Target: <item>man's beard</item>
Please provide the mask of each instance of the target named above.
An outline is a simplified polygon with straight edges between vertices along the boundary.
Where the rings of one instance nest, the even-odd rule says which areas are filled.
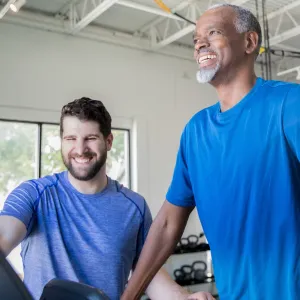
[[[62,157],[64,164],[72,176],[76,179],[82,181],[87,181],[93,179],[98,173],[104,165],[106,162],[107,156],[107,152],[105,149],[101,155],[99,159],[87,168],[86,168],[84,172],[81,171],[83,170],[78,170],[78,168],[75,168],[72,163],[73,159],[73,158],[75,156],[69,155],[68,156],[67,160],[62,153]],[[82,158],[87,157],[85,158],[90,158],[95,156],[95,153],[91,152],[90,152],[83,154]]]
[[[197,71],[196,77],[198,82],[201,83],[207,83],[212,81],[215,77],[220,68],[220,64],[218,62],[214,68],[205,69],[201,69],[201,67],[199,71]]]

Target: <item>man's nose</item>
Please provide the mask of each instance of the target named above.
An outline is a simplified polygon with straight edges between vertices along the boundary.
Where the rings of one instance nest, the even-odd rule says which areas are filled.
[[[200,40],[199,38],[195,44],[195,51],[198,52],[202,49],[208,48],[210,45],[208,40],[204,38],[201,38]]]
[[[75,150],[77,154],[81,156],[82,155],[86,152],[86,144],[84,140],[78,139],[76,141]]]

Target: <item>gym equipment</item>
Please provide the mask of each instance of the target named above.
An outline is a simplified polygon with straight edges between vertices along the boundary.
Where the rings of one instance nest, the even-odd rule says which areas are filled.
[[[184,286],[208,282],[213,282],[214,280],[214,276],[207,276],[207,265],[204,261],[198,260],[199,261],[195,261],[192,265],[183,265],[178,269],[174,270],[173,274],[175,278],[175,280],[179,285]]]
[[[77,300],[109,300],[109,298],[100,290],[94,287],[84,284],[76,282],[65,280],[53,279],[46,284],[43,290],[42,297],[41,295],[40,300],[64,300],[68,299]]]
[[[183,237],[177,245],[175,249],[174,254],[178,254],[194,252],[199,252],[206,251],[210,250],[209,244],[202,242],[199,243],[199,239],[203,237],[204,235],[204,233],[200,233],[199,236],[193,234],[188,236],[189,237]]]
[[[193,272],[193,276],[194,280],[201,282],[208,278],[207,277],[206,271],[207,269],[207,264],[203,261],[198,260],[200,261],[195,261],[192,265]]]
[[[192,251],[196,249],[198,245],[199,239],[197,235],[190,235],[187,237],[188,241],[188,247],[190,251]]]
[[[109,300],[109,298],[100,290],[85,284],[80,283],[66,280],[53,279],[48,283],[45,286],[40,300],[70,300],[68,299],[77,300]],[[8,262],[3,254],[0,250],[0,300],[33,300],[32,296],[27,289],[22,281]]]
[[[185,285],[185,280],[184,282],[185,277],[184,272],[180,269],[176,269],[175,271],[174,269],[173,275],[174,273],[175,281],[180,285]]]
[[[189,243],[188,238],[182,238],[180,241],[181,252],[182,251],[188,250],[189,247]]]
[[[3,253],[0,250],[0,299],[3,300],[33,300],[32,296],[30,294],[25,286],[22,281],[13,269],[6,259]]]
[[[187,238],[181,238],[181,239],[178,243],[176,247],[174,252],[175,254],[179,254],[184,252],[188,250],[189,246],[189,242]]]
[[[184,265],[179,269],[175,269],[173,275],[174,273],[175,281],[180,285],[188,285],[192,283],[193,279],[193,270],[192,266],[188,265]]]

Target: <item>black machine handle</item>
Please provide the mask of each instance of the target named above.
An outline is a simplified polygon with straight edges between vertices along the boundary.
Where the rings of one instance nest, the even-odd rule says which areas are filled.
[[[85,284],[67,280],[53,279],[45,285],[42,295],[39,300],[64,300],[68,299],[77,300],[109,300],[108,296],[102,291],[94,287]]]

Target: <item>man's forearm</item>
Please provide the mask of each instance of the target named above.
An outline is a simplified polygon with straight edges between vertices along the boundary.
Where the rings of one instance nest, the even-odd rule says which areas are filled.
[[[175,283],[167,272],[162,268],[158,272],[152,280],[147,289],[146,292],[150,299],[157,300],[186,300],[190,294],[189,294],[187,290]]]
[[[144,246],[137,266],[121,299],[124,300],[131,300],[140,299],[140,297],[146,289],[155,275],[162,266],[173,251],[178,241],[182,235],[184,229],[190,212],[188,210],[178,219],[176,218],[170,221],[164,212],[159,213],[152,225]]]
[[[121,299],[124,300],[131,300],[140,299],[141,296],[146,289],[148,285],[170,255],[171,254],[176,243],[175,237],[169,236],[167,228],[163,227],[161,228],[160,224],[153,223],[153,225],[150,230],[140,258],[140,262],[137,266],[131,278],[123,296]],[[148,243],[152,246],[147,247]],[[155,256],[154,260],[151,258]]]

